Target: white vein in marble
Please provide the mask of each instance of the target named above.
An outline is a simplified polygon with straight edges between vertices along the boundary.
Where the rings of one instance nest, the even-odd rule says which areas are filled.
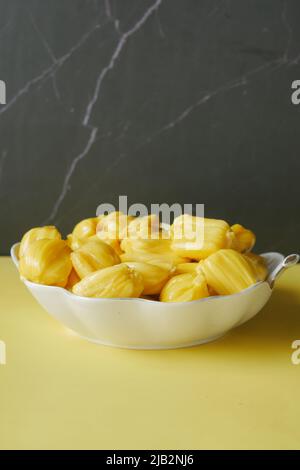
[[[103,83],[109,72],[113,69],[116,62],[120,56],[129,38],[139,31],[149,18],[159,7],[163,0],[156,0],[143,14],[134,25],[134,26],[122,34],[106,66],[102,68],[102,69],[98,76],[92,97],[87,106],[84,115],[82,123],[84,127],[90,128],[90,135],[86,146],[79,156],[75,157],[65,177],[61,191],[56,202],[55,203],[49,216],[44,223],[47,223],[54,219],[70,187],[70,181],[75,170],[78,164],[88,153],[95,142],[98,129],[98,127],[90,124],[91,119],[94,108],[98,100]],[[106,13],[109,18],[111,15],[109,3],[106,2]]]
[[[47,67],[43,70],[37,75],[31,79],[21,88],[12,97],[5,106],[0,108],[0,115],[3,114],[11,108],[18,100],[29,92],[31,88],[38,84],[42,83],[48,79],[53,77],[62,66],[85,44],[96,31],[103,27],[105,23],[103,24],[97,24],[90,30],[82,35],[82,37],[63,55],[56,59],[51,65]]]

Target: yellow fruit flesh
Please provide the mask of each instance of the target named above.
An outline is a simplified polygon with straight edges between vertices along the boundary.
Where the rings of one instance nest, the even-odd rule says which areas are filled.
[[[169,270],[170,271],[174,271],[176,266],[181,263],[188,261],[186,259],[178,256],[174,253],[162,254],[161,255],[157,254],[153,254],[145,252],[127,252],[129,253],[124,253],[120,255],[121,261],[124,262],[143,262],[155,265]]]
[[[134,220],[134,217],[128,216],[120,212],[113,212],[105,216],[102,216],[98,224],[96,229],[97,235],[100,239],[104,239],[121,240],[128,235],[128,227],[130,222]]]
[[[172,254],[171,248],[171,244],[170,240],[165,240],[161,239],[157,240],[153,239],[131,239],[127,238],[122,241],[120,245],[122,250],[127,253],[142,253],[159,255]]]
[[[265,262],[263,257],[260,256],[253,253],[247,253],[243,256],[248,260],[249,260],[255,271],[258,279],[259,281],[263,281],[267,278],[268,274],[268,270]]]
[[[132,239],[154,239],[159,238],[160,234],[159,233],[159,217],[153,214],[148,216],[142,217],[138,217],[132,221],[130,223],[128,227],[128,237]]]
[[[171,246],[174,251],[181,256],[191,258],[189,259],[201,260],[220,249],[230,246],[232,237],[230,233],[230,227],[224,220],[209,219],[191,216],[186,214],[175,219],[171,229],[172,237],[172,242]]]
[[[241,291],[256,283],[258,279],[254,269],[249,262],[245,259],[243,255],[232,249],[223,249],[211,255],[201,262],[201,268],[207,280],[207,284],[219,295],[227,295],[236,293]]]
[[[99,221],[100,220],[96,217],[92,218],[85,219],[78,223],[73,230],[72,235],[74,238],[74,240],[79,239],[85,239],[96,234],[96,228]]]
[[[28,231],[23,237],[19,249],[20,273],[24,278],[37,283],[64,287],[75,292],[82,290],[82,295],[101,297],[138,297],[142,293],[144,297],[160,295],[161,300],[166,302],[193,300],[211,295],[226,295],[238,292],[259,281],[265,280],[268,274],[266,265],[263,258],[250,252],[255,242],[255,234],[238,223],[230,227],[225,221],[195,217],[186,214],[176,218],[170,229],[165,227],[163,232],[159,225],[159,218],[155,215],[143,217],[130,217],[118,211],[110,214],[82,220],[67,237],[67,241],[63,241],[59,232],[54,226],[37,227]],[[100,275],[100,271],[119,266],[125,263],[128,271],[121,268]],[[80,282],[93,274],[95,274],[87,284]],[[109,282],[108,275],[115,276]],[[143,288],[138,295],[142,282]]]
[[[209,296],[209,293],[207,285],[206,280],[202,273],[194,274],[186,273],[175,276],[169,280],[162,290],[160,297],[160,301],[165,302],[185,302],[199,299],[204,298]]]
[[[140,273],[143,279],[144,285],[143,295],[152,295],[159,294],[164,286],[168,280],[170,276],[170,270],[157,266],[148,263],[138,262],[127,262],[126,265]]]
[[[70,274],[68,278],[67,284],[66,284],[65,288],[69,290],[72,290],[73,286],[79,282],[81,280],[74,269],[72,269]]]
[[[71,258],[73,266],[78,275],[81,279],[91,273],[100,269],[108,267],[120,263],[120,258],[113,249],[113,248],[106,243],[96,238],[87,240],[79,249],[71,253]]]
[[[73,287],[73,293],[80,296],[100,298],[118,298],[139,297],[141,294],[144,288],[143,280],[141,275],[124,264],[121,264],[103,269],[90,274],[87,276]]]
[[[25,234],[22,238],[19,250],[19,257],[23,256],[31,243],[37,240],[42,239],[55,239],[59,240],[61,239],[61,235],[55,226],[45,226],[43,227],[37,227],[32,229],[25,233]]]
[[[187,263],[181,263],[176,266],[176,269],[175,274],[183,274],[185,273],[196,274],[199,269],[199,263],[195,262],[189,262]]]
[[[119,255],[123,253],[123,252],[120,247],[120,243],[119,240],[113,239],[109,239],[103,238],[102,241],[106,243],[113,248],[115,252]],[[97,235],[96,236],[97,238]]]
[[[80,248],[88,238],[84,239],[85,238],[80,239],[73,236],[75,235],[70,234],[68,235],[67,236],[67,240],[66,240],[69,247],[74,251]]]
[[[55,240],[41,239],[31,243],[25,253],[20,259],[19,268],[21,276],[22,276],[30,281],[41,284],[65,287],[68,281],[69,275],[72,269],[72,265],[70,257],[70,249],[65,241],[61,240]]]
[[[235,224],[231,227],[231,231],[232,231],[234,235],[231,248],[232,248],[242,253],[245,253],[251,251],[251,250],[255,244],[256,238],[254,233],[250,230],[243,227],[243,226],[239,224]]]

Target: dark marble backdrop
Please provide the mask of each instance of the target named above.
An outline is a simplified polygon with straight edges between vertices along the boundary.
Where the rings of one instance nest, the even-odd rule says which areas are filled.
[[[300,107],[291,103],[291,83],[300,77],[300,0],[0,0],[0,79],[6,82],[8,103],[0,106],[0,194],[1,254],[7,254],[12,243],[20,239],[22,233],[32,226],[54,223],[66,234],[77,220],[93,214],[101,202],[117,203],[118,195],[127,195],[130,203],[204,203],[207,216],[223,218],[252,227],[258,235],[258,250],[299,251],[300,239]]]

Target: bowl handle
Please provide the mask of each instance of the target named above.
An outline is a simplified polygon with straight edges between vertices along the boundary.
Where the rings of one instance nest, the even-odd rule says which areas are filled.
[[[10,250],[11,257],[13,261],[18,270],[19,262],[19,253],[20,243],[15,243],[11,248],[11,252]]]
[[[293,266],[299,262],[300,256],[297,254],[291,254],[287,256],[286,256],[278,266],[272,271],[267,279],[267,281],[269,284],[272,289],[276,279],[287,269]]]

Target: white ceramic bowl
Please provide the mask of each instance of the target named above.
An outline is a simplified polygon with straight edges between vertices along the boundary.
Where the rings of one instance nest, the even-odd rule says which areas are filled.
[[[230,330],[249,320],[259,312],[271,296],[273,280],[282,269],[287,267],[288,263],[284,264],[284,256],[278,253],[267,253],[262,255],[266,260],[269,272],[268,282],[260,282],[237,294],[226,296],[216,296],[189,302],[167,303],[143,299],[111,298],[105,299],[89,298],[77,296],[62,288],[42,285],[23,280],[25,285],[40,304],[48,313],[82,337],[90,341],[105,345],[125,348],[140,349],[164,349],[186,347],[208,342],[218,338]],[[18,268],[18,255],[19,243],[11,248],[11,257]]]

